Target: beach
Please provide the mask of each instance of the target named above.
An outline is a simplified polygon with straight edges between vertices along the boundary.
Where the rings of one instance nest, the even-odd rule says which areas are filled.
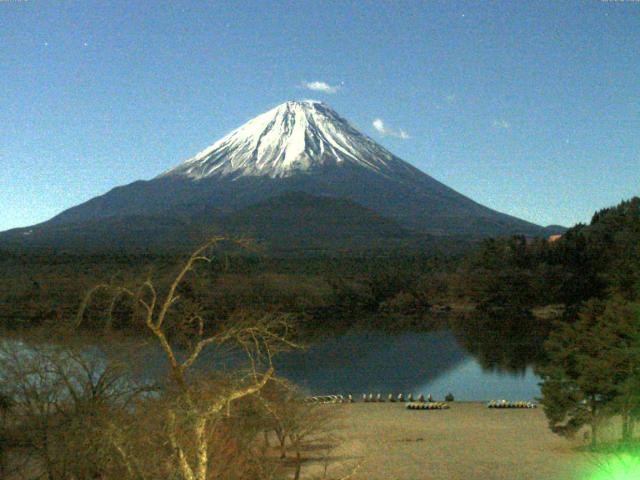
[[[575,449],[582,443],[578,439],[570,441],[554,434],[549,430],[542,409],[488,409],[483,402],[452,402],[449,410],[420,411],[408,410],[403,403],[361,403],[338,405],[325,405],[338,417],[340,445],[329,454],[331,478],[338,478],[355,469],[353,478],[375,480],[379,479],[482,480],[568,480],[588,478],[588,472],[594,469],[589,458]],[[322,461],[318,456],[315,466],[307,465],[312,469],[320,468]]]

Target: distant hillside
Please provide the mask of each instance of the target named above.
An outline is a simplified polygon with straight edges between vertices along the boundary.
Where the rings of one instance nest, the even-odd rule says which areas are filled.
[[[299,192],[293,192],[274,197],[226,216],[223,221],[226,230],[238,235],[246,236],[266,243],[270,251],[304,250],[309,252],[314,251],[359,251],[398,247],[418,237],[397,223],[351,201],[344,199],[329,197],[320,197]]]
[[[5,232],[0,241],[4,248],[16,251],[50,251],[76,253],[132,252],[186,252],[213,235],[250,238],[267,254],[295,254],[300,255],[378,252],[403,250],[414,251],[425,248],[443,251],[459,252],[469,244],[468,240],[456,237],[434,237],[409,230],[371,210],[346,199],[316,196],[300,192],[292,192],[273,197],[246,208],[226,214],[211,208],[187,208],[183,211],[174,210],[146,215],[131,215],[86,221],[37,226]]]

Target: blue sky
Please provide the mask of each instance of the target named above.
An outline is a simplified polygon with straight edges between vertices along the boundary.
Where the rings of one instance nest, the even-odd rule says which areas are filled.
[[[286,100],[311,98],[323,100],[358,127],[405,160],[453,188],[487,206],[540,224],[587,222],[595,210],[640,193],[640,3],[635,1],[463,2],[422,2],[312,1],[308,2],[58,1],[15,0],[0,4],[0,230],[36,223],[118,185],[152,177],[196,153],[247,120]]]

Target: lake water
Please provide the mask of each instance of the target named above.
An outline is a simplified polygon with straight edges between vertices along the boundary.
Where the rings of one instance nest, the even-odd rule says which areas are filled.
[[[346,334],[317,342],[305,351],[296,351],[280,354],[274,361],[277,374],[293,381],[309,394],[318,395],[340,394],[345,395],[352,394],[356,400],[360,400],[363,393],[382,394],[385,399],[390,392],[394,395],[411,393],[415,396],[431,394],[436,399],[442,399],[450,392],[459,400],[487,401],[491,399],[532,400],[540,396],[539,379],[530,368],[519,374],[483,369],[477,360],[462,347],[453,334],[447,331],[433,332],[412,332],[400,334],[368,333]],[[160,378],[166,371],[166,360],[159,350],[154,349],[145,354],[143,370],[147,376]],[[217,353],[208,351],[199,358],[199,367],[205,370],[215,357]],[[229,366],[238,365],[237,361],[231,360]]]
[[[401,334],[366,333],[350,334],[321,341],[306,351],[286,353],[275,360],[277,372],[301,386],[311,394],[352,394],[358,401],[364,393],[381,393],[385,398],[389,394],[432,394],[435,399],[442,399],[449,391],[459,400],[487,400],[494,399],[533,400],[540,395],[539,380],[530,367],[520,374],[484,370],[476,360],[459,344],[454,335],[448,332],[413,332]]]

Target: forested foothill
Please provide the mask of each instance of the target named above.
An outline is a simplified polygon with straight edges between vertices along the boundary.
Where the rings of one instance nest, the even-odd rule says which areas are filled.
[[[213,318],[225,318],[237,309],[287,312],[295,316],[301,327],[318,332],[349,328],[357,324],[398,329],[410,324],[416,328],[433,321],[431,314],[465,302],[464,293],[455,284],[457,258],[423,254],[376,256],[269,257],[262,252],[227,253],[222,250],[212,263],[202,267],[180,287],[183,297],[197,296],[207,314]],[[86,291],[99,282],[125,283],[143,280],[151,275],[161,285],[167,284],[184,256],[163,254],[132,255],[120,254],[83,255],[5,254],[0,261],[0,317],[5,328],[15,329],[35,324],[54,323],[75,314]]]
[[[238,309],[285,312],[291,315],[302,329],[319,333],[355,327],[397,329],[441,327],[444,319],[469,319],[469,312],[474,310],[474,320],[467,323],[455,321],[457,330],[483,330],[483,318],[492,331],[501,326],[517,330],[522,322],[548,325],[555,319],[574,320],[582,304],[591,299],[605,299],[615,293],[630,302],[636,299],[640,274],[638,245],[640,241],[639,198],[634,198],[617,206],[597,212],[589,225],[578,224],[556,240],[516,236],[470,242],[465,254],[459,252],[459,243],[450,255],[440,248],[437,253],[392,251],[385,254],[334,254],[287,256],[271,256],[268,250],[227,248],[219,249],[213,262],[202,267],[181,286],[183,297],[197,297],[207,315],[213,318],[225,318]],[[86,292],[98,283],[134,283],[152,276],[159,285],[167,284],[185,255],[173,253],[105,253],[89,255],[0,251],[0,318],[4,328],[12,329],[58,321],[75,314]],[[126,305],[116,304],[116,313]]]

